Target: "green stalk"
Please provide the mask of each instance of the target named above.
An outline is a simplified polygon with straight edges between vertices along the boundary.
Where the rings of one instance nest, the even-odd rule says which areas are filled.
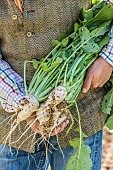
[[[83,80],[82,80],[80,85],[77,90],[76,93],[74,93],[71,99],[73,101],[75,101],[76,100],[78,96],[81,91],[83,84]]]
[[[57,46],[52,49],[48,55],[44,58],[42,62],[36,71],[33,77],[34,80],[34,78],[38,73],[40,70],[42,66],[41,65],[43,63],[50,57],[53,52],[61,46],[61,44],[60,42]]]
[[[58,73],[56,73],[56,75],[52,77],[51,78],[49,82],[46,86],[47,89],[50,85],[51,87],[51,84],[54,84],[55,86],[55,81],[58,75]]]
[[[29,91],[31,91],[32,88],[34,83],[37,84],[35,83],[37,75],[41,68],[41,65],[40,65],[34,75],[31,82],[29,87]],[[54,51],[60,47],[62,43],[59,43],[49,54],[45,57],[41,64],[45,62],[50,56]],[[57,56],[58,50],[55,56],[54,57],[54,61]],[[66,38],[70,38],[71,37],[73,33],[71,34]],[[35,79],[35,80],[34,81],[34,79]],[[33,89],[33,91],[34,91],[34,90]]]
[[[71,73],[70,80],[68,81],[72,82],[73,80],[74,75],[76,72],[76,70],[78,66],[81,61],[82,59],[83,61],[83,57],[84,58],[86,54],[84,54],[80,57],[77,57],[76,59],[77,61],[73,68],[72,72]]]
[[[56,79],[57,75],[56,73],[56,77],[55,75],[53,79],[51,76],[52,80],[48,83],[50,84],[47,83],[46,87],[45,85],[42,91],[41,90],[39,94],[37,94],[37,99],[40,100],[39,98],[45,97],[43,96],[46,95],[54,88],[55,84],[54,80]]]
[[[68,135],[68,134],[72,128],[74,124],[74,119],[72,114],[69,109],[68,109],[70,120],[71,118],[71,123],[69,127],[66,132],[66,135]],[[75,103],[75,102],[74,101],[74,103]]]
[[[64,87],[66,87],[66,77],[68,66],[68,65],[67,63],[65,72],[64,77]]]
[[[35,78],[32,78],[32,79],[29,86],[28,90],[28,94],[30,92],[35,85],[35,84],[37,80],[41,75],[41,72],[44,70],[40,70],[37,75],[33,76]]]
[[[78,151],[78,156],[77,163],[76,170],[78,170],[78,164],[80,157],[82,145],[82,132],[81,123],[81,119],[78,107],[76,102],[75,100],[75,105],[78,116],[79,130],[80,137],[80,141]]]
[[[26,77],[26,71],[27,63],[32,63],[32,61],[25,60],[24,63],[24,82],[25,92],[27,96],[28,94],[27,88]]]
[[[48,87],[48,83],[49,85],[50,83],[55,77],[58,71],[56,69],[54,73],[53,71],[52,75],[51,73],[49,77],[48,75],[47,78],[45,76],[45,80],[42,81],[38,88],[36,89],[39,89],[41,87],[40,93],[46,88]],[[44,83],[42,82],[44,81]]]
[[[39,102],[40,100],[40,99],[47,95],[54,87],[54,84],[50,86],[49,87],[38,95],[35,95],[35,96]]]
[[[48,97],[48,95],[47,95],[43,97],[38,99],[39,102],[44,102]],[[34,96],[37,98],[38,98],[38,96]]]
[[[60,42],[57,46],[52,49],[54,50],[51,50],[49,54],[45,57],[40,65],[36,71],[33,77],[31,83],[33,81],[36,75],[37,75],[41,68],[41,64],[45,62],[51,55],[53,52],[61,46],[62,42]],[[73,33],[68,36],[66,37],[68,38],[72,38],[70,37],[74,34]],[[57,56],[56,54],[55,56]],[[55,58],[54,59],[55,61]]]
[[[73,40],[72,43],[67,46],[65,50],[67,51],[67,50],[76,45],[77,48],[78,46],[79,43],[78,43],[80,39],[81,38],[76,37],[73,43]],[[75,43],[76,43],[76,44],[75,45]]]
[[[28,93],[30,94],[34,94],[36,89],[37,89],[38,85],[43,81],[47,74],[47,72],[41,72],[43,73],[39,76],[37,76],[36,81],[34,85],[35,86],[31,88],[33,89]]]
[[[43,87],[46,83],[47,84],[49,78],[52,78],[54,76],[54,74],[58,73],[57,72],[56,68],[59,66],[56,67],[50,72],[48,74],[45,78],[37,88],[36,93],[35,91],[35,96],[36,96],[41,93],[42,90],[43,92]],[[51,76],[52,76],[52,77],[51,77]]]
[[[94,37],[90,37],[90,38],[80,45],[79,46],[71,55],[64,63],[64,64],[60,72],[56,82],[56,86],[57,86],[59,78],[65,66],[69,60],[73,57],[74,57],[74,56],[78,50],[82,48],[82,46],[88,42],[89,40],[93,38]]]
[[[78,95],[81,90],[83,83],[82,84],[83,80],[83,79],[82,77],[79,81],[79,82],[75,87],[74,85],[71,91],[71,92],[68,93],[66,99],[67,97],[67,99],[69,102],[75,100],[77,98],[74,96],[78,96]]]
[[[76,58],[73,62],[73,63],[69,69],[67,75],[67,79],[69,79],[72,71],[74,67],[74,66],[76,63]]]
[[[95,61],[97,57],[93,57],[95,58],[92,58],[90,62],[88,60],[88,63],[86,67],[81,71],[80,72],[79,76],[77,77],[78,81],[76,82],[74,82],[76,83],[72,85],[73,89],[72,87],[71,92],[69,92],[67,96],[67,100],[70,101],[76,100],[76,99],[78,96],[81,90],[83,83],[84,78],[86,73],[87,68]],[[71,86],[70,87],[71,89]]]
[[[89,62],[88,60],[87,64],[84,69],[80,72],[79,77],[83,76],[81,75],[84,74],[84,73],[89,67],[97,58],[97,56],[93,56],[93,57]]]

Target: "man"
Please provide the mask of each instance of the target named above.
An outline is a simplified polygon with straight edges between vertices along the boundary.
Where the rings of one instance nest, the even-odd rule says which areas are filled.
[[[50,43],[53,38],[57,38],[61,32],[67,31],[68,27],[72,25],[75,21],[75,17],[77,18],[79,11],[82,6],[86,7],[90,6],[91,2],[90,0],[84,0],[74,1],[70,0],[60,1],[46,1],[26,0],[22,1],[18,0],[6,0],[8,1],[0,0],[0,28],[1,56],[2,60],[0,62],[0,99],[2,106],[4,110],[1,109],[1,120],[4,120],[4,118],[9,116],[9,113],[4,112],[5,109],[8,112],[16,112],[19,101],[25,97],[25,94],[23,82],[23,67],[23,63],[25,59],[41,58],[41,57],[46,55],[51,49]],[[55,135],[63,131],[69,122],[68,118],[66,121],[65,121],[51,133],[51,137],[50,142],[53,146],[49,146],[48,158],[49,162],[46,162],[46,153],[44,143],[40,144],[39,149],[36,144],[31,150],[32,154],[29,153],[30,149],[30,144],[32,139],[27,140],[24,145],[20,147],[21,141],[13,143],[13,146],[9,141],[8,145],[12,147],[10,153],[10,149],[7,145],[2,148],[3,145],[1,144],[0,165],[0,169],[5,170],[18,170],[29,169],[33,170],[38,169],[47,169],[48,164],[50,163],[52,170],[60,169],[65,170],[67,162],[70,157],[76,150],[69,146],[62,149],[65,158],[63,158]],[[87,73],[83,88],[83,93],[85,93],[91,88],[101,87],[107,82],[111,75],[113,70],[113,59],[112,54],[113,40],[112,36],[113,32],[111,29],[111,38],[108,46],[104,48],[99,57],[92,65],[89,69]],[[101,168],[102,135],[101,127],[97,133],[87,139],[85,142],[87,144],[91,147],[91,157],[93,161],[93,165],[92,170],[100,170]],[[1,143],[4,136],[10,130],[10,126],[1,123],[0,128],[1,133],[0,134]],[[37,121],[31,128],[34,133],[41,134],[42,132]],[[19,130],[18,128],[12,136],[12,140],[17,141],[19,134]],[[29,67],[28,72],[28,84],[31,79],[33,72],[31,67]],[[31,124],[35,118],[31,117],[27,121],[28,124]],[[27,139],[27,135],[31,134],[30,130],[23,140]],[[37,135],[37,140],[38,140],[40,135]],[[17,151],[15,148],[19,148],[21,149]],[[106,1],[112,4],[112,1]],[[22,129],[25,125],[25,122],[22,126]],[[17,71],[21,76],[16,73]],[[12,68],[15,70],[14,72]],[[12,67],[11,69],[10,64]],[[52,148],[55,147],[56,149]]]

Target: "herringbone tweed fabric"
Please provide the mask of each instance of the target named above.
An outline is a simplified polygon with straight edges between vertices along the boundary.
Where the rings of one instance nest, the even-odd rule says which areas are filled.
[[[91,0],[43,0],[25,0],[24,11],[22,15],[15,5],[13,0],[0,0],[0,47],[3,58],[5,60],[9,63],[16,72],[23,76],[23,65],[25,59],[29,59],[45,57],[47,53],[51,50],[51,40],[57,38],[63,32],[67,32],[68,28],[74,24],[78,17],[79,12],[82,7],[87,8],[91,5]],[[92,91],[85,95],[80,94],[82,99],[78,102],[81,115],[83,132],[84,131],[87,135],[91,135],[98,131],[103,127],[106,117],[100,110],[100,103],[102,98],[105,93],[103,89],[98,89]],[[28,135],[32,133],[30,129],[21,140],[13,144],[7,143],[5,144],[15,147],[19,147],[24,150],[34,152],[34,146],[30,150],[30,145],[31,139],[27,140],[21,147],[20,145],[24,139],[27,139]],[[59,135],[59,139],[62,146],[67,146],[67,139],[71,138],[75,136],[75,128],[73,128],[73,132],[69,133],[68,137],[64,137],[64,132]],[[8,124],[4,123],[0,125],[0,142],[3,137],[10,129],[10,125]],[[20,134],[20,129],[24,132],[25,125],[24,121],[21,125],[21,127],[16,129],[12,136],[12,141],[16,141],[21,133]],[[30,81],[34,71],[32,67],[28,65],[27,78],[28,84]],[[0,120],[2,121],[11,114],[7,113],[1,108],[0,111]],[[73,113],[73,117],[76,117],[76,113],[74,108]],[[76,126],[76,120],[75,123]]]

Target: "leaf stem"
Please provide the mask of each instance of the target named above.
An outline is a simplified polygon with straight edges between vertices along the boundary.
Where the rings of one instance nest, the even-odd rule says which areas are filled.
[[[78,164],[81,152],[82,144],[82,132],[81,123],[81,119],[78,107],[77,102],[75,100],[75,105],[78,116],[79,130],[80,135],[80,139],[78,151],[78,156],[77,163],[76,170],[78,170]]]

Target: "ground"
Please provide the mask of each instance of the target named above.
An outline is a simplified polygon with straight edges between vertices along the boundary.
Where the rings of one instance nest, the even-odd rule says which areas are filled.
[[[103,144],[103,149],[102,164],[102,170],[113,170],[113,131],[108,131],[108,129],[106,128],[104,128]]]

